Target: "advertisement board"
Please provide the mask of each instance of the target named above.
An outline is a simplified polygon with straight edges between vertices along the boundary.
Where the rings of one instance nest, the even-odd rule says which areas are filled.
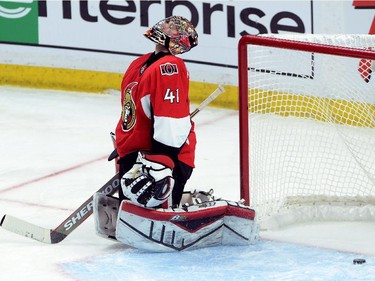
[[[264,1],[124,1],[75,0],[57,1],[9,0],[0,2],[0,64],[30,65],[118,73],[122,73],[134,58],[144,53],[153,51],[154,44],[143,36],[145,31],[159,20],[172,15],[181,15],[189,19],[195,25],[199,35],[199,46],[182,56],[187,63],[193,81],[237,85],[237,44],[241,36],[245,34],[288,33],[292,34],[311,33],[347,33],[366,34],[375,32],[374,21],[375,1],[319,1],[315,0],[285,1],[278,0]]]

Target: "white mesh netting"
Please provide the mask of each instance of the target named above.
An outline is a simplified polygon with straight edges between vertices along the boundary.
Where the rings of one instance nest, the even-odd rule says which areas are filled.
[[[339,219],[356,220],[360,219],[367,220],[375,218],[375,79],[370,76],[373,65],[371,60],[291,50],[269,47],[248,45],[249,73],[249,101],[250,188],[251,206],[257,210],[259,220],[263,228],[279,226],[293,221]],[[375,36],[367,35],[305,35],[293,36],[280,35],[275,37],[363,49],[375,47]],[[353,211],[359,208],[366,211]]]

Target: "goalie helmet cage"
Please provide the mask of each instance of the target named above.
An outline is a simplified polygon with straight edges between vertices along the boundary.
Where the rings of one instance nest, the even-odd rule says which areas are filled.
[[[374,69],[375,51],[375,35],[316,35],[312,34],[290,35],[243,36],[238,43],[240,171],[241,198],[245,199],[246,203],[255,209],[262,229],[269,229],[292,223],[315,220],[370,220],[375,218],[375,76],[371,81],[371,73]]]

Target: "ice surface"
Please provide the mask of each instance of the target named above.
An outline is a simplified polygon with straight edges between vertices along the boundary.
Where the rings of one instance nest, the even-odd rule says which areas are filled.
[[[372,265],[375,261],[375,257],[367,258],[365,264],[359,265],[353,265],[352,260],[359,256],[341,252],[291,244],[268,241],[262,241],[253,246],[223,247],[206,248],[192,251],[163,254],[146,253],[135,250],[122,250],[115,253],[97,257],[84,261],[66,263],[62,266],[67,272],[79,280],[85,281],[96,280],[136,280],[174,280],[178,281],[193,280],[230,280],[237,281],[260,280],[264,281],[287,280],[371,280],[375,274],[375,269]]]
[[[374,275],[375,253],[375,222],[361,223],[314,223],[297,225],[275,231],[261,232],[262,241],[257,245],[246,247],[217,247],[177,253],[154,254],[137,251],[121,244],[96,236],[93,219],[91,217],[61,243],[54,245],[43,244],[0,229],[0,280],[49,280],[270,280],[372,280]],[[1,135],[0,156],[0,214],[10,214],[45,227],[54,228],[68,216],[114,174],[114,163],[105,159],[113,149],[108,132],[113,131],[120,115],[119,92],[103,95],[5,87],[0,87],[0,129]],[[186,188],[214,189],[216,196],[232,200],[239,200],[238,137],[238,116],[236,111],[206,108],[195,117],[198,141],[196,168]],[[352,265],[352,259],[365,257],[367,261],[364,265]]]

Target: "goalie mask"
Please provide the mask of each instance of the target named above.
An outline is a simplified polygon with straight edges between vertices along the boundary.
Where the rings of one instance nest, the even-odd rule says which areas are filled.
[[[172,55],[176,55],[181,54],[187,52],[192,48],[198,45],[198,35],[190,21],[183,17],[179,16],[172,16],[158,22],[152,27],[146,31],[145,36],[154,42],[160,44],[164,46],[169,50]]]
[[[174,165],[172,159],[164,155],[150,154],[143,152],[139,152],[136,162],[133,166],[121,179],[121,185],[124,195],[135,204],[143,207],[152,208],[157,207],[166,201],[169,197],[171,195],[174,184],[174,180],[172,176]]]

